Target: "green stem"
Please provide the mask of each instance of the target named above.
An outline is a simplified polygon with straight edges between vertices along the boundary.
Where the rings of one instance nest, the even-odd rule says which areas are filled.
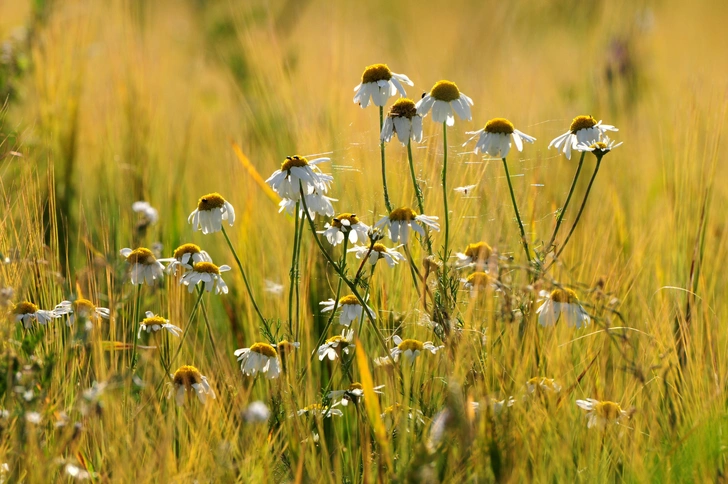
[[[133,340],[133,345],[132,354],[130,362],[130,368],[134,369],[136,365],[137,355],[137,348],[138,344],[137,339],[137,335],[140,323],[139,319],[140,317],[141,295],[141,284],[136,286],[136,290],[134,308],[134,327],[132,336]]]
[[[527,256],[528,261],[531,262],[530,252],[527,241],[523,225],[517,205],[513,188],[507,164],[506,158],[502,158],[506,176],[511,198],[515,213],[519,226],[521,237],[522,244]]]
[[[600,167],[600,160],[598,159],[592,176],[587,187],[582,203],[575,219],[567,236],[556,255],[556,259],[560,256],[571,237],[574,232],[583,212],[589,195],[594,181],[596,177]]]
[[[581,155],[579,163],[575,174],[569,191],[565,202],[559,214],[556,225],[550,240],[546,247],[546,251],[550,250],[555,240],[564,217],[567,208],[569,204],[577,183],[583,163],[586,151],[583,151]]]
[[[449,213],[448,208],[447,185],[447,160],[448,156],[447,133],[447,126],[446,122],[443,122],[443,147],[444,151],[443,158],[443,164],[441,177],[442,181],[445,224],[445,236],[443,258],[443,270],[445,270],[447,264],[449,244]]]
[[[300,261],[300,254],[302,242],[302,236],[304,224],[300,221],[298,229],[298,237],[295,267],[295,301],[296,305],[295,310],[295,337],[294,341],[299,341],[300,319],[300,296],[299,289],[300,273],[299,269]]]
[[[383,125],[383,106],[379,106],[379,127],[380,147],[382,170],[383,191],[384,193],[385,205],[389,213],[391,213],[392,209],[387,187],[386,174],[385,148],[385,144],[381,137],[381,133]]]
[[[299,215],[300,201],[297,201],[295,206],[294,215],[294,241],[291,259],[291,267],[289,273],[289,279],[290,283],[289,287],[288,308],[288,317],[289,335],[293,336],[293,303],[294,287],[297,283],[296,270],[296,262],[298,245],[299,241],[298,239]]]
[[[416,178],[414,167],[412,151],[411,146],[411,140],[408,140],[407,149],[408,155],[408,159],[410,170],[412,180],[419,209],[421,214],[425,214],[424,207],[424,199],[423,195]],[[429,230],[425,227],[426,234],[424,238],[426,243],[429,255],[432,255],[432,249],[431,242],[429,236]]]
[[[241,262],[234,248],[226,231],[224,225],[222,228],[222,232],[231,251],[241,272],[243,279],[245,285],[253,306],[258,316],[263,324],[265,325],[266,321],[261,312],[256,302],[246,275]]]
[[[169,367],[170,369],[181,351],[183,344],[190,329],[195,316],[199,306],[200,306],[204,292],[203,286],[198,286],[198,297],[193,307],[189,317],[177,350],[172,358],[169,363]]]

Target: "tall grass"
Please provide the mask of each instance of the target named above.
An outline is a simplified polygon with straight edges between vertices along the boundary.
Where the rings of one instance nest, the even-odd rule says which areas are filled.
[[[28,57],[28,69],[3,70],[14,86],[0,117],[0,254],[0,289],[13,287],[12,303],[28,300],[47,310],[66,298],[86,297],[113,314],[87,332],[81,323],[67,328],[63,320],[26,330],[9,318],[2,331],[0,406],[9,412],[1,419],[0,462],[8,462],[8,482],[62,481],[67,463],[92,472],[93,479],[143,482],[373,481],[705,481],[725,478],[726,315],[726,174],[720,162],[724,148],[726,53],[722,24],[728,13],[723,2],[550,2],[421,4],[417,2],[101,2],[68,0],[44,5],[43,16],[21,1],[0,5],[0,38],[10,38],[13,27],[33,25],[26,42],[13,44],[15,54]],[[344,409],[343,418],[293,417],[298,409],[324,400],[324,389],[345,389],[350,381],[340,361],[328,363],[309,358],[327,322],[318,303],[335,296],[338,279],[316,244],[305,220],[300,252],[301,345],[278,380],[243,376],[232,352],[258,341],[288,339],[288,289],[294,225],[250,174],[255,170],[265,179],[289,155],[327,153],[337,212],[353,212],[369,225],[384,215],[376,107],[362,109],[350,102],[364,66],[381,61],[416,82],[407,92],[415,100],[439,79],[451,79],[475,101],[472,120],[448,129],[448,188],[478,183],[470,196],[449,195],[451,249],[461,252],[468,243],[485,240],[503,256],[499,277],[506,290],[458,291],[451,336],[435,331],[405,262],[391,270],[378,263],[369,290],[379,332],[446,345],[438,354],[421,354],[413,368],[376,367],[372,360],[385,352],[365,323],[358,352],[348,368],[354,380],[385,386],[382,395]],[[218,263],[234,266],[225,275],[230,295],[205,295],[175,365],[194,364],[211,381],[218,398],[177,408],[167,397],[169,382],[156,350],[142,350],[135,372],[129,368],[129,345],[134,339],[135,292],[119,249],[160,243],[165,257],[185,241],[199,244]],[[619,127],[623,145],[605,157],[580,224],[561,257],[542,278],[530,278],[501,162],[473,155],[465,134],[494,117],[505,116],[539,141],[508,157],[513,187],[530,247],[548,242],[577,164],[546,148],[549,140],[565,131],[574,115],[589,114]],[[185,222],[201,194],[219,192],[236,207],[237,219],[228,231],[268,326],[262,328],[222,234],[200,235]],[[440,174],[443,151],[442,128],[427,117],[424,143],[413,146],[413,160],[428,215],[444,216]],[[561,285],[574,288],[595,322],[585,329],[537,325],[538,292]],[[185,327],[196,298],[168,276],[161,285],[141,288],[141,306]],[[386,145],[388,191],[394,205],[417,205],[405,148],[395,142]],[[617,401],[631,418],[605,431],[588,427],[576,398]],[[580,203],[595,161],[588,156],[558,240],[564,238]],[[553,397],[528,397],[526,382],[537,375],[555,379],[563,389]],[[142,230],[130,204],[143,198],[159,209],[160,221]],[[247,423],[242,413],[255,399],[265,401],[272,413],[266,424]],[[441,409],[448,408],[447,436],[439,446],[431,444],[431,422]],[[410,243],[413,263],[422,271],[423,245]],[[265,291],[266,280],[285,285],[283,295]],[[499,411],[490,403],[512,397],[516,403]],[[140,345],[164,345],[164,338],[141,338]],[[323,243],[335,262],[342,252]],[[86,391],[95,383],[106,387],[97,395]],[[433,247],[441,248],[444,235],[435,233]],[[349,276],[359,260],[348,256]],[[327,337],[340,332],[336,319]]]

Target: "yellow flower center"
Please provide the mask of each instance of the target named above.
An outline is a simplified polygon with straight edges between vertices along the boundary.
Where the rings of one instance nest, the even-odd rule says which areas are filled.
[[[387,248],[382,244],[381,243],[377,243],[373,246],[372,250],[381,253],[385,253],[387,252]]]
[[[349,295],[342,297],[339,301],[339,305],[359,305],[359,302],[357,298],[353,295]]]
[[[89,300],[81,298],[75,300],[73,304],[74,310],[75,313],[81,315],[89,315],[95,312],[96,306]]]
[[[598,123],[592,116],[588,115],[582,115],[574,118],[571,124],[570,129],[571,133],[575,134],[577,132],[582,129],[586,129],[594,127]]]
[[[445,80],[441,80],[436,83],[431,90],[430,95],[436,99],[441,101],[450,102],[460,98],[460,91],[455,83]]]
[[[550,297],[551,300],[556,303],[574,303],[578,302],[578,298],[576,294],[573,290],[569,289],[557,289],[552,290]]]
[[[173,378],[173,383],[175,387],[184,386],[188,391],[192,389],[192,384],[199,384],[202,380],[202,375],[196,367],[189,365],[184,365],[175,372]]]
[[[148,318],[144,318],[143,323],[144,325],[149,326],[157,325],[161,326],[165,324],[167,324],[167,320],[166,320],[160,316],[153,316]]]
[[[151,265],[155,263],[156,259],[153,254],[150,250],[146,248],[141,247],[132,251],[126,259],[128,263],[133,264]]]
[[[465,250],[464,254],[472,259],[477,260],[483,260],[487,259],[491,256],[492,252],[491,247],[487,243],[483,242],[476,242],[468,245]]]
[[[412,339],[405,339],[397,346],[401,351],[405,351],[409,350],[414,351],[422,351],[424,347],[422,342]]]
[[[362,83],[371,83],[376,82],[382,80],[390,80],[392,77],[392,73],[386,64],[375,64],[366,67],[362,75]]]
[[[186,254],[199,254],[201,251],[200,247],[195,244],[189,243],[180,246],[175,250],[173,255],[176,259],[180,260]]]
[[[211,211],[211,210],[223,207],[225,203],[225,199],[218,193],[210,193],[200,198],[198,202],[198,210],[201,211]]]
[[[542,386],[550,388],[555,390],[556,389],[554,380],[550,378],[540,377],[534,377],[529,379],[527,383],[536,387],[536,390],[539,391]]]
[[[285,340],[283,340],[276,344],[276,347],[278,351],[282,355],[284,355],[292,353],[296,348],[294,344]]]
[[[39,309],[35,304],[26,301],[16,304],[12,312],[17,315],[26,314],[36,313]]]
[[[347,390],[349,391],[356,390],[363,390],[363,388],[362,384],[358,382],[354,382],[349,386]]]
[[[250,347],[250,351],[258,353],[268,357],[273,358],[277,356],[277,353],[275,348],[269,344],[265,343],[255,343]]]
[[[604,151],[608,150],[608,145],[604,142],[596,142],[589,147],[593,149],[598,149],[602,151]]]
[[[416,213],[410,208],[402,207],[404,208],[399,208],[392,211],[389,216],[389,221],[411,221],[415,219]]]
[[[511,134],[514,132],[514,125],[508,120],[504,118],[495,118],[490,120],[486,123],[484,128],[486,132],[490,133]]]
[[[485,287],[491,282],[491,278],[488,274],[484,272],[479,271],[471,274],[467,277],[467,283],[475,287]]]
[[[360,222],[355,214],[347,213],[342,213],[333,219],[332,225],[338,228],[342,228],[342,220],[348,220],[351,226]]]
[[[338,347],[344,347],[348,345],[349,343],[343,336],[339,335],[335,335],[325,341],[326,344],[337,343],[338,343]]]
[[[407,98],[399,98],[391,107],[389,113],[389,117],[406,117],[412,119],[417,113],[417,109],[415,103],[411,100]]]
[[[220,274],[218,266],[210,262],[199,262],[194,264],[193,269],[196,272],[201,273]]]
[[[598,416],[608,420],[617,420],[621,415],[622,410],[619,404],[610,401],[598,402],[600,403],[595,404],[594,409],[595,412]]]
[[[304,167],[308,165],[308,162],[306,158],[298,155],[288,156],[281,166],[281,171],[288,171],[294,167]]]

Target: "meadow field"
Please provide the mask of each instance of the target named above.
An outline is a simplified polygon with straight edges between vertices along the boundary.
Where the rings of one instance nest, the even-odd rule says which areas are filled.
[[[728,447],[728,277],[728,176],[724,160],[728,77],[728,2],[659,0],[476,2],[266,0],[18,0],[0,2],[0,392],[0,482],[494,482],[726,482]]]

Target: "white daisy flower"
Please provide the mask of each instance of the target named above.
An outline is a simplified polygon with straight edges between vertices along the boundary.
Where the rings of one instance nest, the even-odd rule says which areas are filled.
[[[188,243],[180,246],[173,252],[173,257],[169,258],[159,259],[159,262],[169,262],[165,270],[167,273],[176,274],[178,269],[180,269],[184,272],[193,269],[194,264],[201,262],[212,262],[212,259],[206,251],[200,249],[196,244]]]
[[[270,379],[276,379],[280,374],[280,365],[276,348],[268,343],[259,342],[254,344],[249,348],[238,349],[234,353],[240,363],[240,367],[243,374],[254,377],[259,372],[266,375]]]
[[[311,194],[317,191],[320,193],[326,193],[330,184],[333,180],[333,176],[323,174],[317,165],[331,160],[328,158],[319,158],[308,161],[305,157],[297,155],[287,157],[282,164],[280,169],[275,171],[266,181],[279,196],[295,201],[300,200],[301,185],[305,194]]]
[[[416,104],[411,100],[407,98],[399,98],[392,106],[384,122],[380,136],[381,140],[389,143],[396,132],[399,141],[405,146],[409,143],[410,139],[416,142],[421,142],[423,138],[422,121],[422,117],[417,112]]]
[[[448,126],[454,126],[454,121],[453,111],[463,120],[469,121],[472,119],[470,106],[474,105],[472,99],[460,92],[456,84],[446,80],[441,80],[434,85],[429,94],[425,94],[420,101],[416,104],[417,110],[417,114],[424,116],[432,109],[432,121],[440,124],[446,121]]]
[[[589,398],[585,400],[576,400],[576,404],[587,412],[585,416],[589,419],[587,424],[588,428],[596,427],[603,430],[609,423],[619,424],[624,420],[629,418],[629,414],[621,408],[619,404],[609,401],[601,401]]]
[[[218,193],[211,193],[204,196],[199,199],[197,208],[189,216],[187,221],[193,225],[193,231],[201,230],[203,234],[207,234],[222,231],[222,221],[226,219],[231,227],[235,219],[235,212],[233,206],[228,202]]]
[[[476,155],[480,151],[496,158],[506,158],[511,148],[511,137],[520,153],[523,149],[523,142],[533,143],[536,139],[516,129],[510,121],[504,118],[495,118],[488,121],[485,125],[483,129],[466,133],[474,135],[462,145],[464,146],[477,137],[474,151]]]
[[[41,310],[35,304],[26,301],[16,304],[12,311],[16,322],[23,322],[24,327],[27,329],[31,327],[31,323],[35,320],[41,325],[45,325],[53,319],[61,317],[52,310]]]
[[[182,329],[174,325],[170,324],[168,320],[156,315],[150,311],[145,311],[145,318],[139,326],[137,338],[140,338],[143,331],[148,333],[162,331],[160,330],[165,330],[177,337],[181,336],[183,332]]]
[[[444,348],[444,345],[436,346],[430,341],[423,342],[413,339],[408,339],[402,340],[401,336],[395,335],[392,339],[396,346],[390,350],[390,355],[396,363],[399,359],[400,355],[404,355],[409,362],[414,364],[416,358],[422,351],[426,350],[434,354],[436,354],[438,350]],[[386,357],[381,357],[374,360],[379,365],[385,364],[390,359]]]
[[[343,412],[339,409],[333,408],[339,404],[335,403],[330,406],[324,406],[320,404],[316,403],[307,406],[297,411],[297,416],[307,415],[311,415],[317,417],[325,417],[339,416],[339,417],[343,416]]]
[[[441,230],[437,221],[439,217],[423,215],[418,215],[410,208],[403,207],[394,210],[388,215],[379,220],[374,226],[378,228],[388,228],[390,238],[394,242],[402,241],[402,244],[407,244],[409,240],[409,229],[411,228],[423,237],[427,236],[426,235],[423,225],[427,226],[433,230],[437,231]]]
[[[149,224],[154,224],[159,220],[158,211],[147,202],[145,201],[137,201],[132,204],[132,209],[134,212],[139,213],[144,217]]]
[[[555,380],[551,378],[541,377],[534,377],[529,379],[526,385],[528,393],[532,394],[536,393],[540,394],[557,393],[561,392],[561,387]]]
[[[66,324],[69,326],[73,325],[77,316],[84,319],[97,321],[101,318],[108,319],[110,318],[110,310],[106,308],[97,307],[88,299],[79,298],[74,301],[63,301],[56,306],[53,311],[57,316],[66,315],[70,315]]]
[[[253,401],[243,412],[243,417],[246,422],[251,423],[262,423],[267,422],[271,414],[270,410],[264,402],[260,401]]]
[[[348,252],[355,252],[357,260],[368,256],[368,260],[371,265],[375,265],[380,259],[384,260],[390,268],[395,266],[400,261],[405,260],[405,256],[395,250],[403,246],[402,245],[392,248],[388,248],[380,243],[375,243],[371,249],[367,246],[356,246],[353,248],[348,250]]]
[[[481,241],[474,243],[468,244],[464,252],[457,252],[455,256],[457,260],[455,264],[457,268],[469,267],[475,265],[481,267],[485,266],[493,253],[492,248],[486,243]]]
[[[546,299],[537,310],[537,312],[540,326],[552,326],[556,324],[562,315],[570,327],[574,326],[578,329],[589,324],[591,320],[589,316],[581,305],[575,292],[570,289],[560,289],[556,288],[550,294],[544,290],[539,294]]]
[[[194,393],[202,404],[206,403],[208,394],[214,399],[216,398],[215,392],[209,384],[206,376],[201,375],[200,371],[195,367],[190,365],[186,365],[179,368],[173,375],[173,385],[168,398],[174,396],[177,405],[182,407],[185,403],[185,394],[188,392]]]
[[[281,359],[283,359],[290,355],[294,354],[294,351],[300,348],[300,342],[290,342],[286,340],[281,341],[272,345],[277,351]]]
[[[133,250],[128,248],[121,249],[120,253],[131,267],[131,284],[138,285],[142,284],[153,285],[155,280],[163,277],[164,267],[155,257],[151,250],[141,247]]]
[[[354,333],[353,329],[345,329],[342,330],[341,335],[334,336],[326,340],[317,350],[320,362],[327,358],[332,361],[341,356],[341,352],[348,354],[354,349],[353,338]]]
[[[452,190],[463,196],[466,196],[470,194],[477,186],[477,184],[472,185],[457,187]]]
[[[357,404],[364,394],[363,386],[358,382],[354,382],[345,390],[337,390],[331,391],[327,394],[327,398],[330,400],[342,399],[337,404],[339,403],[344,406],[348,406],[349,402]],[[379,394],[384,394],[381,390],[386,385],[380,385],[373,388],[374,393]]]
[[[493,397],[490,398],[491,409],[494,415],[499,415],[504,409],[512,407],[515,403],[515,399],[513,396],[509,396],[507,399],[501,400],[497,400],[497,398]]]
[[[335,246],[343,242],[346,236],[350,242],[355,243],[366,240],[369,227],[365,224],[359,221],[356,214],[346,213],[342,213],[333,219],[331,224],[325,223],[325,230],[317,232],[324,235],[331,245]]]
[[[340,311],[340,316],[339,320],[340,324],[349,327],[351,323],[362,318],[363,312],[363,308],[358,299],[353,295],[347,295],[338,300],[338,306],[333,298],[319,303],[323,307],[321,311],[323,313],[332,311],[337,306]],[[371,314],[372,318],[376,320],[376,313],[368,306],[366,306],[369,314]]]
[[[464,285],[464,287],[472,292],[476,292],[479,290],[483,290],[487,288],[497,288],[497,284],[494,278],[485,272],[477,271],[460,280]]]
[[[326,217],[332,217],[336,213],[331,202],[339,201],[322,194],[316,189],[311,193],[305,195],[305,205],[308,209],[309,215],[313,221],[318,213]],[[284,211],[290,215],[294,215],[297,200],[293,200],[284,198],[279,203],[279,213]],[[300,202],[298,217],[304,219],[304,204]]]
[[[179,283],[189,286],[189,293],[193,292],[195,286],[200,282],[204,283],[206,292],[212,292],[213,288],[216,294],[228,294],[228,288],[221,276],[221,273],[230,271],[231,267],[227,265],[217,266],[211,262],[200,262],[194,264],[192,270],[184,274]]]
[[[562,151],[568,160],[571,156],[571,150],[578,149],[579,143],[593,143],[594,140],[600,139],[602,135],[608,131],[619,131],[614,126],[602,124],[601,120],[597,122],[592,116],[582,115],[574,118],[570,126],[569,131],[559,136],[551,141],[548,148],[554,147]]]
[[[366,108],[371,100],[376,106],[383,107],[389,98],[399,93],[402,97],[407,96],[402,84],[403,82],[413,87],[413,83],[406,75],[394,73],[390,70],[386,64],[375,64],[366,67],[362,76],[361,83],[354,88],[355,94],[353,102],[360,105],[362,108]]]
[[[612,140],[607,136],[605,134],[601,141],[581,142],[577,145],[576,149],[579,151],[588,151],[594,153],[598,160],[615,148],[622,146],[623,142],[616,143],[616,141]]]

